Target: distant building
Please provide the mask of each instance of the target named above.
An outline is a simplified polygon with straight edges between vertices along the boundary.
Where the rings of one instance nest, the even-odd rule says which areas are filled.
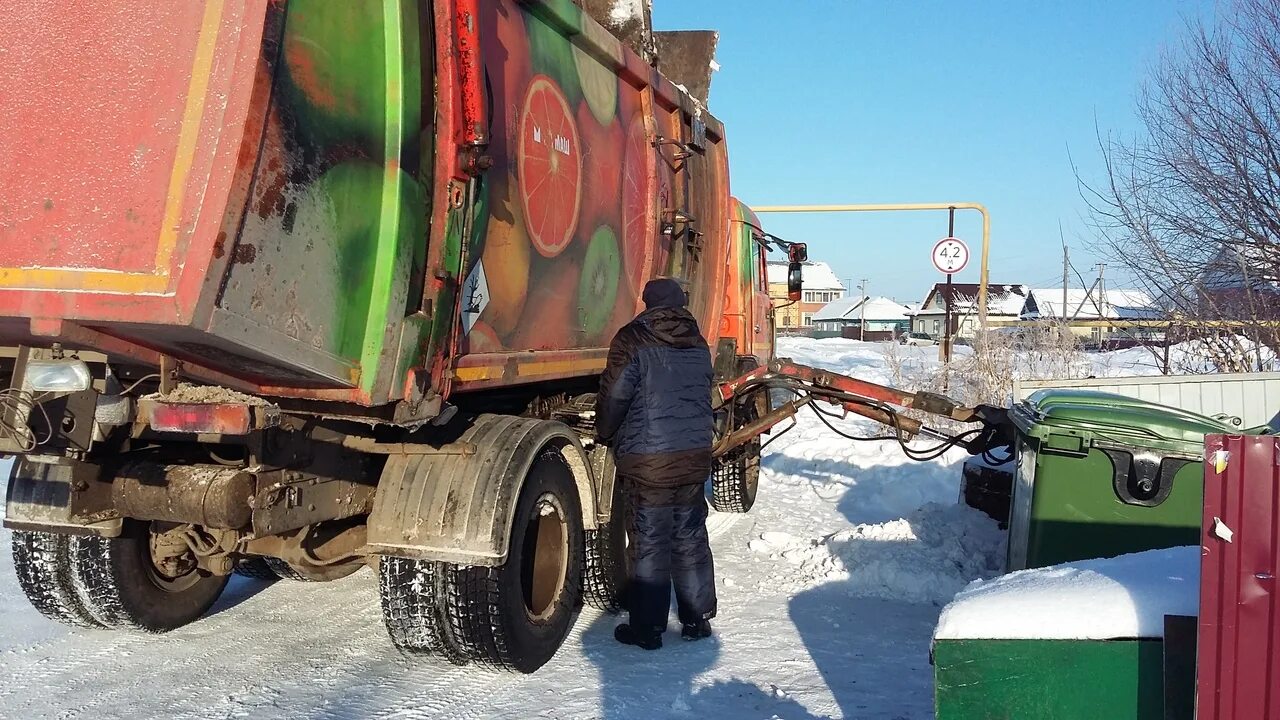
[[[1199,318],[1273,323],[1280,320],[1280,244],[1266,243],[1252,246],[1221,248],[1206,265],[1196,280],[1187,287],[1169,291],[1168,305],[1185,315]]]
[[[844,336],[847,328],[856,333],[860,327],[868,339],[891,339],[908,331],[910,324],[910,308],[885,297],[866,298],[860,297],[850,297],[830,302],[813,315],[815,333],[819,335]]]
[[[1073,334],[1100,342],[1118,333],[1129,335],[1135,323],[1162,319],[1164,315],[1151,295],[1141,290],[1084,289],[1068,288],[1065,292],[1061,287],[1031,290],[1019,315],[1023,321],[1045,321],[1057,324],[1066,324]]]
[[[952,324],[953,337],[971,339],[976,336],[980,328],[978,305],[979,283],[952,283],[949,293],[947,283],[936,283],[929,292],[918,310],[912,313],[911,332],[925,334],[939,339],[944,335],[947,297],[951,298]],[[989,326],[996,327],[1018,322],[1029,291],[1026,285],[993,284],[988,284],[987,305]]]
[[[803,289],[801,301],[781,307],[777,307],[788,302],[787,282],[788,262],[774,261],[767,264],[768,291],[775,304],[775,325],[777,332],[785,334],[806,334],[812,331],[814,314],[830,302],[844,298],[846,289],[827,263],[818,261],[803,263]]]

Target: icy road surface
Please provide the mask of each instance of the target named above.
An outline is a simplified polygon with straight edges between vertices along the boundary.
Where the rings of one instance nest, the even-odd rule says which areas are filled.
[[[0,718],[610,718],[932,718],[932,688],[928,644],[940,610],[970,579],[994,575],[1002,550],[994,522],[956,503],[960,455],[929,464],[911,463],[890,442],[854,443],[834,436],[808,414],[796,429],[769,447],[757,508],[745,516],[713,514],[710,520],[721,605],[713,640],[685,644],[669,631],[664,649],[649,653],[617,645],[610,634],[617,619],[586,609],[558,655],[535,676],[500,675],[399,656],[384,634],[374,578],[368,570],[331,584],[252,581],[236,577],[209,618],[165,636],[68,630],[45,620],[29,607],[14,581],[7,531],[0,536]],[[779,354],[886,382],[880,346],[834,340],[785,342]],[[920,358],[936,357],[936,348],[922,348]]]

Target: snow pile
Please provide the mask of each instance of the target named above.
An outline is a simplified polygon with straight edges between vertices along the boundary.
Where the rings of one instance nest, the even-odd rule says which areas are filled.
[[[1099,377],[1142,376],[1161,375],[1164,362],[1164,349],[1159,347],[1135,347],[1123,350],[1092,355],[1093,375]],[[1211,351],[1202,341],[1192,341],[1172,345],[1169,349],[1169,366],[1174,374],[1199,374],[1214,373],[1220,371],[1214,364]],[[1257,361],[1267,370],[1273,371],[1280,370],[1280,360],[1275,351],[1265,345],[1260,345],[1246,338],[1238,338],[1242,352]]]
[[[610,21],[615,27],[622,26],[631,21],[643,23],[645,5],[647,0],[614,0],[609,16]]]
[[[820,367],[874,383],[892,385],[895,379],[886,364],[886,350],[891,348],[902,364],[906,374],[923,376],[936,371],[941,365],[938,359],[939,352],[937,347],[900,346],[895,344],[863,342],[836,338],[818,339],[803,337],[779,338],[778,356],[789,358],[798,363]],[[972,348],[957,347],[954,352],[959,356],[972,353]]]
[[[1194,546],[1136,553],[1108,559],[1082,561],[1051,567],[1017,572],[989,581],[975,581],[943,610],[934,639],[1070,639],[1163,638],[1164,615],[1198,615],[1200,547]]]
[[[860,524],[816,540],[804,540],[782,532],[765,532],[748,544],[751,551],[785,560],[796,567],[785,590],[792,592],[831,582],[841,582],[852,596],[944,605],[972,579],[997,575],[1002,564],[1002,533],[991,519],[965,506],[929,503],[904,518],[876,524]]]

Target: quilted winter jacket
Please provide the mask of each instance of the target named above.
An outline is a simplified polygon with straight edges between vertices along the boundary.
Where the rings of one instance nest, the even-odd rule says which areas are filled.
[[[619,475],[645,486],[669,488],[706,482],[711,470],[711,450],[713,442],[713,418],[710,400],[713,370],[710,352],[694,317],[685,308],[663,307],[648,309],[619,331],[611,344],[597,399],[596,432],[599,441],[613,448]]]

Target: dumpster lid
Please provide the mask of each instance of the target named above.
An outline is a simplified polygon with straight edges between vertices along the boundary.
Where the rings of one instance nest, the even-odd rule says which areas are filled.
[[[1087,440],[1104,440],[1162,448],[1199,456],[1204,435],[1214,433],[1239,434],[1238,429],[1208,417],[1180,409],[1114,394],[1090,391],[1040,390],[1014,409],[1013,419],[1022,431],[1034,437],[1065,433],[1079,436]]]

